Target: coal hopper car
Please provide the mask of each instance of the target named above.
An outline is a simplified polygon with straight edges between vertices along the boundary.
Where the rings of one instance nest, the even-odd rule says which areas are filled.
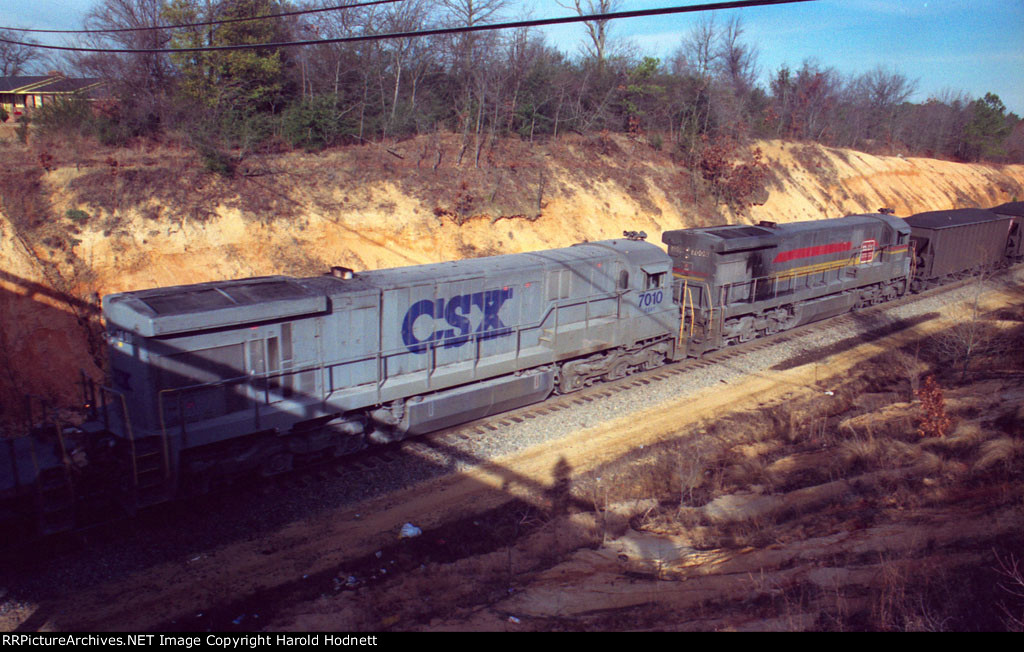
[[[919,213],[904,219],[912,230],[911,240],[915,256],[914,289],[922,289],[984,269],[991,269],[1009,262],[1020,255],[1020,217],[999,214],[994,210],[967,208]]]

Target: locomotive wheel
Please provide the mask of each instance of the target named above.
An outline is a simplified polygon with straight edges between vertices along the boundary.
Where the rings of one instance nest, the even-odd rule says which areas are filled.
[[[752,340],[756,338],[758,334],[752,327],[750,322],[743,324],[743,327],[739,334],[738,338],[739,342],[747,342]]]
[[[368,447],[365,437],[362,435],[353,435],[343,439],[331,452],[332,456],[336,457],[340,457],[352,454],[363,450]]]
[[[630,365],[627,361],[623,360],[613,364],[611,368],[604,376],[604,380],[615,380],[623,378],[629,374],[629,369]]]
[[[783,309],[777,309],[769,312],[766,316],[766,325],[763,331],[763,335],[768,336],[772,335],[784,330],[784,322],[788,315]]]
[[[559,387],[560,393],[565,394],[573,392],[583,388],[584,382],[582,376],[574,373],[567,374],[563,374]]]
[[[583,388],[585,379],[577,370],[578,363],[569,362],[564,365],[561,370],[558,388],[561,394],[565,394],[573,392]]]
[[[800,314],[795,308],[789,307],[791,308],[784,308],[786,315],[781,324],[781,330],[788,330],[796,326],[800,320]]]
[[[650,350],[648,354],[647,358],[643,364],[643,368],[645,371],[650,370],[662,365],[664,362],[664,357],[655,350]]]

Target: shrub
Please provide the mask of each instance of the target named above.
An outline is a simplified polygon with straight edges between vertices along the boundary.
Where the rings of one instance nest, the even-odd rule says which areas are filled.
[[[211,145],[205,144],[197,145],[197,150],[200,155],[202,161],[205,169],[210,172],[229,178],[234,176],[236,166],[235,162],[229,154]]]
[[[237,147],[247,152],[255,149],[270,138],[274,131],[274,119],[269,113],[243,110],[229,110],[220,115],[216,120],[216,124],[212,126],[217,138],[224,141],[233,147]]]
[[[282,115],[282,137],[294,147],[301,147],[309,151],[316,151],[332,145],[342,136],[355,132],[344,118],[344,114],[340,112],[333,96],[320,96],[309,100],[305,100],[291,105]]]
[[[59,133],[84,133],[91,128],[92,114],[88,101],[83,97],[74,95],[66,98],[58,98],[39,107],[33,114],[38,127],[41,132],[50,134]]]
[[[129,139],[138,134],[137,130],[130,125],[119,121],[103,117],[99,117],[93,121],[92,128],[92,132],[100,143],[106,146],[121,146],[127,143]]]
[[[920,399],[924,414],[918,432],[921,437],[944,437],[952,422],[945,412],[944,398],[941,388],[935,380],[934,376],[928,376],[921,387],[915,392]]]
[[[65,214],[66,217],[73,222],[78,223],[84,223],[90,219],[90,215],[81,209],[73,208],[67,210]]]
[[[20,115],[16,121],[18,125],[16,128],[16,134],[19,140],[22,144],[26,144],[28,140],[28,135],[30,120],[27,115]]]
[[[709,186],[717,201],[724,203],[738,210],[752,203],[763,203],[766,199],[766,184],[770,176],[768,165],[762,161],[762,151],[758,148],[750,152],[743,149],[736,140],[726,136],[719,137],[712,141],[705,135],[702,139],[696,163],[704,180]]]

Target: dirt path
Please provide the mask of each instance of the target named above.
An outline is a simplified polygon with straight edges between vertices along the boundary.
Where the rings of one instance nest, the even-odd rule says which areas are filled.
[[[327,512],[291,524],[269,535],[207,551],[190,559],[174,559],[73,595],[62,595],[3,617],[4,629],[61,630],[145,630],[214,607],[245,602],[256,612],[261,602],[318,594],[316,590],[302,589],[304,582],[332,577],[353,560],[395,548],[400,527],[410,521],[427,531],[493,509],[517,499],[550,515],[562,532],[541,531],[524,545],[535,554],[519,564],[523,572],[540,572],[533,585],[503,602],[487,596],[488,609],[465,612],[456,619],[434,618],[436,628],[494,628],[507,625],[503,613],[520,613],[546,620],[573,617],[603,609],[631,609],[659,589],[663,573],[687,580],[687,590],[660,604],[665,610],[694,605],[716,591],[724,596],[750,591],[748,575],[763,567],[772,550],[693,550],[692,542],[666,537],[671,559],[654,573],[622,550],[657,544],[650,534],[631,534],[609,548],[575,553],[563,563],[551,564],[553,551],[600,543],[614,528],[620,535],[636,504],[611,529],[609,511],[572,516],[559,489],[591,471],[644,448],[656,447],[726,413],[747,410],[765,414],[782,405],[810,404],[822,407],[839,398],[831,389],[855,376],[872,359],[946,326],[933,320],[816,362],[785,370],[750,375],[728,387],[713,388],[645,412],[583,430],[568,438],[530,449],[463,473],[434,480],[351,508]],[[277,606],[274,623],[247,622],[245,627],[299,628],[384,627],[401,625],[384,614],[378,620],[352,619],[342,603],[322,602]],[[810,538],[775,555],[791,561],[824,556],[835,544],[877,552],[877,543],[892,539],[892,532],[868,530],[842,538]],[[464,562],[429,572],[447,573],[448,583],[474,565],[513,567],[511,551],[507,559]],[[988,309],[1020,303],[1019,292],[1008,290],[988,293],[983,300]],[[436,616],[455,614],[466,592],[452,589],[452,602],[435,605]],[[775,571],[782,577],[813,572],[798,565],[791,571]],[[948,529],[948,519],[937,516],[936,537]],[[1003,521],[1019,527],[1019,515],[1008,511]],[[712,566],[721,578],[701,579]],[[586,600],[567,597],[581,590]],[[766,586],[781,579],[768,575]],[[710,620],[692,627],[710,627]],[[774,567],[786,565],[776,557]],[[352,601],[355,591],[342,597]]]

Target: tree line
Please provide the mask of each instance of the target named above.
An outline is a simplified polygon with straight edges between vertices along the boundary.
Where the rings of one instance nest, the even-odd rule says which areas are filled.
[[[532,29],[462,33],[293,47],[165,54],[89,53],[57,62],[79,75],[104,78],[107,98],[93,103],[93,111],[57,104],[35,118],[44,126],[87,129],[111,145],[136,137],[171,132],[186,134],[199,150],[248,152],[283,142],[311,150],[352,142],[388,142],[440,131],[459,134],[463,144],[460,160],[477,165],[489,139],[512,136],[533,141],[572,132],[589,136],[606,132],[626,133],[671,153],[693,170],[708,165],[707,157],[732,152],[753,138],[781,138],[877,152],[933,156],[967,161],[1024,162],[1024,125],[992,92],[978,99],[951,90],[920,103],[909,102],[917,83],[897,71],[880,68],[849,77],[812,60],[773,71],[767,86],[760,83],[757,45],[746,39],[741,19],[701,18],[672,54],[662,60],[644,55],[614,35],[611,21],[586,22],[585,39],[576,53],[568,54]],[[519,18],[509,0],[406,0],[399,2],[266,20],[85,35],[79,41],[92,47],[142,49],[249,44],[352,37],[479,24]],[[85,18],[84,29],[144,28],[155,24],[180,25],[275,14],[290,10],[346,4],[340,0],[99,0]],[[33,53],[17,46],[0,49],[0,72],[14,74],[32,64]],[[585,15],[619,10],[619,0],[558,0],[565,9]]]

